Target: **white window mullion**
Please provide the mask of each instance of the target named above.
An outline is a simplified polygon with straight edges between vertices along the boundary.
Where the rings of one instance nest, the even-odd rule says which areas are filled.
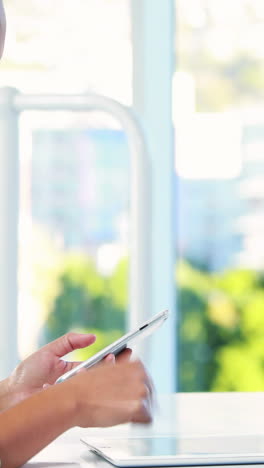
[[[152,252],[149,273],[152,277],[152,310],[142,311],[142,319],[147,318],[165,308],[170,308],[171,314],[168,323],[148,341],[147,363],[152,373],[158,391],[165,393],[175,391],[176,381],[176,332],[174,278],[175,259],[174,250],[175,240],[173,230],[174,223],[173,218],[175,211],[173,205],[173,184],[174,150],[172,116],[172,81],[174,65],[174,0],[131,0],[133,31],[133,61],[134,65],[133,88],[133,104],[144,130],[149,150],[151,162],[152,198]]]
[[[18,115],[13,106],[15,91],[5,88],[0,90],[0,357],[0,380],[8,376],[18,362],[17,329],[17,278],[18,224],[19,177],[18,138]]]

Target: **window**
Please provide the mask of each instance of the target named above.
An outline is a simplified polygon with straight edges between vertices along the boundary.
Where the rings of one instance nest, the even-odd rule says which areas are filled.
[[[178,190],[178,234],[177,243],[178,259],[177,274],[179,325],[179,388],[183,391],[248,391],[263,390],[264,386],[262,337],[264,329],[263,252],[264,201],[263,176],[264,166],[263,149],[264,133],[263,90],[263,30],[264,15],[263,2],[243,0],[229,2],[221,0],[176,0],[177,64],[174,82],[174,117],[176,132],[176,166]]]
[[[264,11],[261,1],[175,0],[175,51],[172,39],[170,0],[150,5],[142,0],[102,0],[76,1],[73,9],[71,0],[58,1],[10,0],[8,10],[13,26],[8,29],[7,51],[0,78],[0,86],[12,85],[27,93],[81,93],[94,92],[112,97],[127,105],[133,104],[143,124],[149,151],[148,169],[151,177],[153,210],[151,221],[146,223],[151,228],[150,247],[152,261],[143,273],[151,282],[152,313],[168,305],[173,309],[175,301],[171,286],[173,269],[175,274],[173,287],[177,297],[178,320],[159,337],[151,349],[152,369],[161,385],[170,378],[169,390],[178,373],[178,388],[183,391],[262,390],[264,384],[262,343],[264,294],[263,281],[263,158],[264,114],[261,106],[263,90],[263,31]],[[70,329],[97,329],[101,346],[123,332],[129,306],[127,274],[131,225],[129,217],[131,169],[127,137],[116,121],[100,112],[75,114],[66,112],[25,113],[21,119],[20,265],[20,325],[20,351],[23,356],[40,344]],[[172,104],[175,148],[172,144],[173,128],[169,111]],[[172,99],[170,85],[173,55],[174,59]],[[171,374],[162,365],[166,354]],[[177,333],[178,349],[173,348]],[[174,266],[175,249],[177,260]]]
[[[65,112],[24,112],[20,120],[20,184],[19,229],[19,351],[21,359],[44,343],[72,329],[96,332],[99,341],[93,347],[92,353],[121,335],[125,329],[128,304],[129,209],[130,159],[126,135],[118,122],[108,115],[96,112],[86,114]],[[127,104],[131,102],[132,92],[130,21],[128,1],[114,0],[69,1],[10,0],[6,5],[9,22],[6,52],[1,71],[0,86],[14,86],[24,93],[61,94],[94,92],[106,95]],[[82,351],[77,358],[89,356]]]

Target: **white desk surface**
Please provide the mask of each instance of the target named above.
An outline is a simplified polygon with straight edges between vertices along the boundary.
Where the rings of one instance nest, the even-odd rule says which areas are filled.
[[[154,418],[154,422],[150,426],[130,425],[118,426],[114,428],[100,429],[86,429],[74,428],[61,436],[25,465],[26,468],[69,468],[73,467],[100,468],[112,468],[112,466],[95,455],[91,454],[80,441],[80,437],[89,435],[98,437],[111,436],[124,436],[125,432],[132,436],[144,434],[150,435],[155,434],[196,434],[264,434],[264,393],[184,393],[159,397],[159,407]]]

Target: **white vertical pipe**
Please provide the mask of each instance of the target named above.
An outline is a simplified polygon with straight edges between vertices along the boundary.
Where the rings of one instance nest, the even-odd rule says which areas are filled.
[[[19,182],[18,141],[18,115],[13,106],[15,90],[4,88],[0,90],[0,336],[0,379],[4,378],[10,373],[17,363],[18,359],[17,342],[17,262],[18,228],[18,204]]]
[[[129,280],[129,311],[127,323],[129,329],[137,327],[148,315],[151,309],[152,292],[151,277],[151,235],[152,223],[151,192],[152,188],[151,177],[151,166],[148,152],[145,142],[145,137],[137,119],[131,109],[110,98],[94,94],[76,95],[28,95],[17,94],[14,105],[18,112],[35,110],[50,111],[73,111],[78,112],[99,110],[110,114],[119,121],[127,136],[131,162],[130,181],[130,251]],[[140,348],[142,355],[147,351],[143,342]]]
[[[143,313],[149,316],[165,308],[171,310],[171,316],[167,324],[149,340],[148,364],[159,392],[170,392],[176,389],[176,331],[174,285],[174,269],[175,263],[174,248],[175,238],[173,232],[173,218],[175,214],[173,195],[173,185],[174,151],[172,117],[172,81],[174,62],[174,0],[131,0],[131,4],[133,23],[133,57],[134,61],[133,92],[133,101],[135,110],[139,118],[146,136],[152,167],[152,266],[149,270],[149,275],[152,275],[152,309]]]

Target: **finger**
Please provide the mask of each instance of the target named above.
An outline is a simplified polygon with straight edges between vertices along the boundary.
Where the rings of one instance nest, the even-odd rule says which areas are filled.
[[[65,368],[63,373],[69,372],[70,371],[77,367],[81,364],[82,364],[83,361],[75,362],[68,361],[64,361],[65,363]],[[88,370],[85,368],[81,368],[80,370],[85,369],[83,370]]]
[[[116,359],[114,354],[111,353],[109,354],[100,361],[93,366],[94,367],[96,367],[104,365],[110,365],[108,364],[112,365],[116,363],[115,362]]]
[[[107,364],[111,364],[111,365],[115,364],[116,359],[114,354],[110,354],[108,355],[104,358],[102,362],[104,365]]]
[[[141,374],[141,378],[143,379],[144,385],[148,388],[151,404],[154,404],[155,400],[155,395],[156,393],[154,383],[152,379],[144,365],[141,360],[138,360],[133,363],[139,370]]]
[[[46,382],[43,386],[43,390],[44,390],[50,387],[51,385],[47,383]]]
[[[147,424],[151,423],[153,419],[152,416],[152,407],[148,398],[145,398],[141,400],[140,405],[138,409],[133,416],[131,422],[136,423],[142,423]]]
[[[71,362],[70,361],[66,363],[67,365],[67,371],[70,370],[74,369],[75,368],[81,364],[82,364],[83,361],[79,361]]]
[[[45,350],[52,352],[56,357],[62,357],[71,352],[77,349],[84,348],[93,344],[96,340],[96,336],[92,334],[82,334],[71,332],[44,346]]]
[[[116,356],[116,362],[120,363],[129,361],[131,357],[132,351],[130,348],[127,348],[124,350]]]
[[[152,405],[149,399],[144,399],[142,404],[141,421],[143,423],[151,423],[153,419],[152,412]]]
[[[134,360],[134,365],[137,366],[140,372],[145,385],[148,387],[150,394],[151,398],[155,393],[155,388],[154,383],[151,377],[143,363],[139,360],[135,361]]]
[[[146,373],[147,378],[145,382],[145,383],[149,390],[149,392],[151,403],[156,405],[156,392],[153,380],[152,379],[149,374]]]

